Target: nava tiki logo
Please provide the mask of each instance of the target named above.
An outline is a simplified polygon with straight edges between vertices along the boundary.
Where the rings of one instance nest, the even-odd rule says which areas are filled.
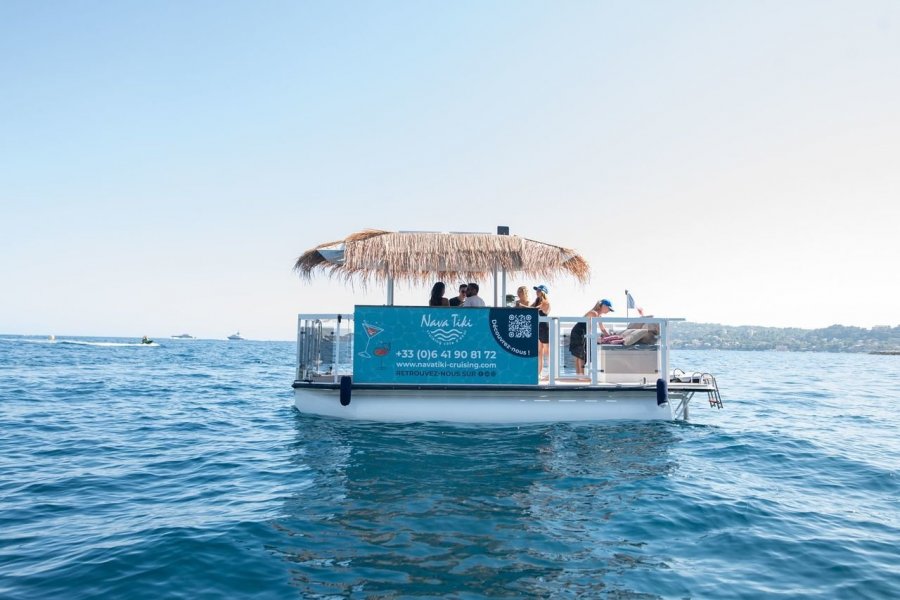
[[[429,313],[422,316],[421,322],[421,326],[426,332],[431,340],[440,345],[446,346],[455,344],[464,338],[469,328],[473,327],[473,323],[467,316],[457,314],[443,315],[439,318],[435,318],[432,314]]]

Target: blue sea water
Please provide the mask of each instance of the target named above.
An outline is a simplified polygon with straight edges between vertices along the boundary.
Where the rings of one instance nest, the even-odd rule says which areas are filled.
[[[691,423],[552,424],[512,427],[356,423],[302,416],[292,408],[293,343],[165,340],[148,347],[125,340],[79,338],[74,344],[9,336],[0,339],[0,593],[3,599],[81,598],[900,598],[900,357],[853,354],[675,351],[672,365],[716,373],[726,409],[713,410],[696,398]]]

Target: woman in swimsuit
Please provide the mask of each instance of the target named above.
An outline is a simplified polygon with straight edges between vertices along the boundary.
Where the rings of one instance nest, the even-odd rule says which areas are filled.
[[[570,333],[569,351],[575,358],[575,364],[576,374],[583,375],[585,363],[587,359],[587,346],[586,342],[587,334],[586,322],[579,322],[574,325]],[[606,299],[602,299],[595,304],[592,309],[585,313],[584,317],[589,318],[595,318],[614,311],[610,301]],[[609,334],[601,320],[600,326],[602,335]]]
[[[449,300],[444,296],[445,290],[445,284],[439,281],[435,283],[431,291],[431,295],[429,301],[429,306],[449,306]]]
[[[539,377],[542,372],[544,364],[544,357],[548,356],[548,367],[549,365],[549,327],[547,322],[540,322],[538,330],[539,348],[538,356],[539,358]],[[543,317],[548,316],[550,309],[550,304],[548,296],[549,291],[546,285],[542,284],[533,288],[536,292],[536,298],[530,307],[538,309],[539,315]]]

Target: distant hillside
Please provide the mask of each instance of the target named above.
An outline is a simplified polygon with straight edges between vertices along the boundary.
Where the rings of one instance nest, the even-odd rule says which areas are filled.
[[[687,322],[675,322],[670,325],[670,346],[676,349],[776,350],[793,351],[856,352],[900,352],[900,326],[885,326],[869,329],[837,325],[819,329],[782,328],[751,326],[740,326]],[[339,362],[351,363],[350,348],[351,334],[344,334],[341,346],[341,358]],[[325,335],[319,353],[319,357],[332,357],[333,336]]]
[[[750,326],[733,326],[687,322],[676,322],[671,325],[671,347],[690,349],[769,350],[842,352],[900,352],[900,326],[883,326],[870,329],[838,325],[820,329],[781,328]]]

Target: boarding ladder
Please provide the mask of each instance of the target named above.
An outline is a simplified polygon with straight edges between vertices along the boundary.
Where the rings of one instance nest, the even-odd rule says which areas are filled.
[[[694,372],[689,375],[683,370],[679,368],[675,368],[672,372],[671,381],[677,381],[699,383],[703,383],[711,386],[707,393],[710,406],[719,409],[723,409],[723,404],[715,376],[707,372]]]

